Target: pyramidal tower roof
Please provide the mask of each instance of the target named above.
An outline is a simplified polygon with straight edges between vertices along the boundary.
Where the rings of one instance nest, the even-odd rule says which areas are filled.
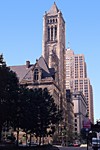
[[[54,3],[50,9],[47,13],[50,14],[54,14],[59,12],[59,8],[58,10],[57,6],[55,2]]]

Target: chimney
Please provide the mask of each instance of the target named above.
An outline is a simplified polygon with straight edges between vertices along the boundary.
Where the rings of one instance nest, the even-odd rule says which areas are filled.
[[[29,68],[30,66],[30,61],[26,61],[26,67]]]

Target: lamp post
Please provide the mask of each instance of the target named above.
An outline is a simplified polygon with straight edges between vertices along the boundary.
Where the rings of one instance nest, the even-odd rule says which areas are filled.
[[[88,140],[89,130],[90,129],[86,128],[86,133],[87,145],[87,150],[88,150]]]

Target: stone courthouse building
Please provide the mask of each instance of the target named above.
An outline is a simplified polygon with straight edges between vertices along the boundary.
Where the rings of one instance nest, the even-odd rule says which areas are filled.
[[[63,109],[64,120],[62,124],[61,125],[61,129],[67,126],[67,108],[66,93],[65,80],[66,75],[65,66],[65,49],[66,51],[65,44],[65,22],[63,16],[61,12],[57,7],[55,3],[54,3],[49,11],[45,12],[45,14],[43,18],[43,31],[42,50],[42,56],[38,59],[37,59],[35,64],[31,64],[30,61],[26,61],[26,63],[25,65],[15,66],[10,66],[11,70],[13,70],[17,75],[19,79],[20,84],[23,85],[27,85],[28,88],[48,88],[48,89],[50,93],[53,97],[59,109]]]

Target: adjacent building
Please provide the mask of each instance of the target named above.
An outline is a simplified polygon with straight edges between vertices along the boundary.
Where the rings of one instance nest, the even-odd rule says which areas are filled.
[[[68,136],[68,140],[71,142],[73,142],[74,136],[75,138],[74,126],[75,122],[74,124],[74,103],[72,98],[72,94],[69,88],[68,90],[67,88],[66,93],[67,106],[67,110],[68,122],[67,128]]]
[[[93,104],[93,97],[92,86],[88,77],[87,76],[87,69],[85,59],[83,54],[74,54],[74,51],[69,48],[66,51],[66,89],[70,89],[72,93],[73,92],[82,92],[85,97],[87,104],[87,111],[89,118],[92,121],[90,122],[94,122]]]
[[[78,91],[74,91],[71,96],[72,100],[74,104],[74,134],[77,135],[75,136],[80,135],[81,130],[83,127],[83,121],[85,120],[87,112],[87,104],[86,99],[82,92]]]

